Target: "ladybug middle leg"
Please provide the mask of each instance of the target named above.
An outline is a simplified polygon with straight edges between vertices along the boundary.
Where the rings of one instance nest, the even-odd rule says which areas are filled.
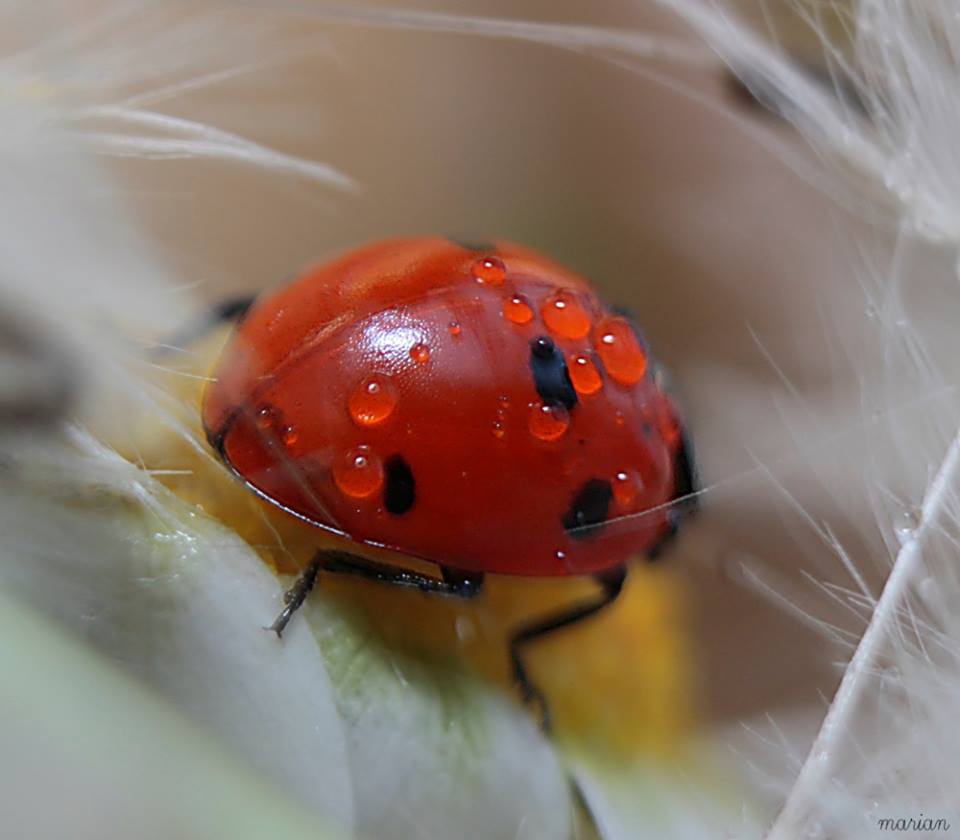
[[[320,572],[352,575],[379,582],[460,598],[474,598],[483,590],[483,573],[465,573],[441,566],[442,579],[429,576],[400,567],[381,563],[340,550],[319,550],[292,586],[284,594],[284,608],[268,628],[280,637],[288,624],[314,587]],[[622,567],[594,577],[601,589],[598,596],[521,628],[512,635],[508,646],[513,677],[526,704],[539,706],[543,731],[551,732],[552,722],[548,703],[542,691],[531,681],[521,655],[524,648],[537,639],[595,615],[615,600],[621,592],[626,578],[626,569]]]
[[[347,552],[336,550],[319,550],[292,587],[284,593],[284,608],[268,629],[281,636],[288,623],[314,587],[319,571],[351,575],[394,585],[418,589],[422,591],[463,598],[473,598],[480,594],[483,584],[483,573],[465,573],[441,566],[442,579],[436,578],[396,566],[376,562]]]
[[[549,733],[553,727],[548,703],[542,691],[531,682],[521,655],[523,649],[531,642],[555,631],[579,622],[599,612],[613,602],[621,593],[626,577],[626,568],[622,567],[594,577],[602,590],[596,598],[576,604],[565,610],[523,627],[512,635],[509,646],[510,658],[514,680],[520,689],[525,703],[539,706],[541,713],[541,723],[544,731]]]

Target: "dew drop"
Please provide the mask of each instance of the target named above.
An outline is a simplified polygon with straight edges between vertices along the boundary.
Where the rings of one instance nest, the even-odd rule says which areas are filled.
[[[372,375],[357,385],[348,397],[348,408],[351,418],[359,425],[363,427],[375,426],[386,420],[394,410],[398,397],[396,389],[388,377],[380,375]]]
[[[913,539],[916,531],[920,524],[920,517],[919,513],[916,509],[910,508],[899,512],[895,518],[894,525],[894,532],[897,539],[901,546]]]
[[[536,402],[531,405],[531,410],[529,418],[529,431],[536,437],[545,441],[554,441],[563,436],[569,427],[569,415],[565,407],[561,405],[547,404]]]
[[[506,436],[506,431],[504,427],[503,423],[498,420],[492,424],[493,436],[499,440],[503,440]]]
[[[561,549],[557,549],[554,553],[555,559],[559,561],[565,561],[567,556],[566,552]]]
[[[625,425],[625,419],[623,414],[618,410],[615,414],[615,422],[617,426],[621,427]]]
[[[475,280],[479,283],[492,286],[501,286],[504,282],[506,271],[503,261],[497,257],[493,256],[487,256],[474,262],[471,268],[472,274]]]
[[[568,290],[560,290],[546,299],[541,308],[541,313],[548,330],[558,336],[569,339],[577,339],[582,338],[588,334],[591,324],[589,315],[576,295]]]
[[[602,380],[595,364],[587,355],[579,354],[573,358],[573,364],[568,367],[570,378],[577,393],[588,395],[595,393],[602,388]]]
[[[263,431],[271,430],[277,426],[279,421],[277,409],[271,405],[264,405],[257,410],[255,420],[256,426]]]
[[[597,325],[595,345],[606,370],[613,379],[623,385],[634,385],[642,379],[647,369],[647,356],[641,347],[631,326],[627,320],[621,317],[608,317]]]
[[[457,337],[461,335],[462,330],[461,326],[458,321],[453,321],[448,324],[448,331],[451,336]]]
[[[369,447],[361,445],[342,454],[333,465],[333,479],[340,491],[351,498],[362,499],[372,496],[382,488],[384,481],[384,469],[381,459],[370,451]]]
[[[282,442],[285,446],[290,447],[294,446],[300,439],[300,432],[293,426],[288,425],[283,430],[281,437]]]
[[[426,364],[430,358],[430,349],[428,345],[421,342],[412,346],[409,352],[411,359],[418,364]]]
[[[616,502],[622,509],[630,509],[634,504],[643,484],[642,480],[633,470],[622,470],[615,474],[613,483],[613,495]]]
[[[506,319],[515,324],[520,325],[524,325],[530,322],[533,318],[533,312],[525,298],[522,295],[516,294],[505,299],[503,306],[503,314]]]

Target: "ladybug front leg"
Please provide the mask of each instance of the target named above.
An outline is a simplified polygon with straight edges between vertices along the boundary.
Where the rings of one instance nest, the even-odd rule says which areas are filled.
[[[313,589],[320,571],[351,575],[393,585],[419,589],[421,591],[463,598],[473,598],[481,593],[483,582],[483,573],[464,573],[441,566],[443,578],[439,579],[396,566],[380,563],[346,552],[335,550],[319,550],[292,587],[285,592],[283,598],[285,606],[275,620],[267,629],[274,631],[280,637],[293,615]]]
[[[541,722],[543,730],[548,733],[553,729],[549,707],[542,691],[534,685],[530,679],[521,655],[522,649],[531,642],[548,634],[581,621],[599,612],[615,600],[622,590],[626,575],[626,569],[621,567],[610,572],[594,577],[603,589],[596,599],[580,603],[540,621],[526,626],[514,633],[509,644],[509,649],[514,681],[520,689],[525,703],[539,706],[541,713]]]
[[[473,598],[480,594],[483,583],[483,573],[464,573],[441,566],[443,578],[439,579],[400,567],[376,562],[360,556],[340,551],[323,551],[320,563],[323,570],[328,572],[358,576],[366,579],[403,587],[419,589],[421,591],[463,598]]]

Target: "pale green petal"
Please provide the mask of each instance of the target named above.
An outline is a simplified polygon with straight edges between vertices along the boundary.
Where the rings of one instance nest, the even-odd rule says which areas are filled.
[[[455,662],[415,662],[380,644],[360,617],[347,613],[318,589],[281,641],[263,629],[279,608],[282,586],[259,557],[233,534],[179,501],[146,474],[80,433],[72,443],[25,443],[9,449],[0,481],[0,528],[6,537],[0,584],[140,677],[215,734],[247,765],[257,768],[328,823],[376,838],[569,838],[572,828],[570,785],[553,750],[529,716],[511,699],[473,678]]]
[[[595,822],[601,840],[700,840],[704,838],[761,838],[762,823],[743,797],[743,783],[737,780],[731,762],[719,759],[716,745],[698,743],[691,746],[678,761],[639,756],[631,763],[604,761],[601,756],[568,755],[571,769]]]
[[[245,761],[264,772],[305,805],[337,825],[350,828],[353,810],[345,740],[328,675],[310,633],[293,631],[283,643],[261,628],[279,608],[280,584],[253,551],[230,532],[186,507],[144,474],[85,437],[76,448],[53,442],[18,447],[0,487],[0,530],[4,535],[5,560],[0,567],[0,585],[30,602],[167,697],[194,719],[219,735]]]
[[[363,622],[322,597],[310,600],[304,613],[320,644],[337,692],[348,735],[358,831],[376,838],[483,838],[563,840],[572,832],[572,808],[569,784],[554,752],[529,715],[517,705],[467,674],[456,662],[418,662],[392,652],[362,631]]]
[[[37,840],[172,840],[251,840],[268,837],[290,840],[329,840],[343,836],[325,829],[318,818],[293,804],[281,791],[239,766],[223,747],[86,646],[66,636],[33,611],[0,593],[0,668],[5,680],[0,696],[0,823],[4,837]]]

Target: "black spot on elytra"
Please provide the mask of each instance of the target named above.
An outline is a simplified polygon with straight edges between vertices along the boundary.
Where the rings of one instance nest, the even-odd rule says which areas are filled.
[[[469,251],[478,252],[495,253],[496,249],[495,243],[488,241],[463,239],[448,235],[447,240]]]
[[[579,489],[569,509],[562,517],[562,524],[567,533],[574,539],[583,539],[595,535],[606,520],[613,494],[610,482],[599,479],[590,479]]]
[[[545,404],[561,404],[571,410],[577,403],[577,394],[573,386],[563,354],[549,338],[541,336],[531,340],[530,364],[537,392]]]
[[[415,480],[411,469],[407,462],[399,455],[395,455],[386,462],[385,470],[384,505],[389,514],[400,515],[410,510],[415,501]]]

